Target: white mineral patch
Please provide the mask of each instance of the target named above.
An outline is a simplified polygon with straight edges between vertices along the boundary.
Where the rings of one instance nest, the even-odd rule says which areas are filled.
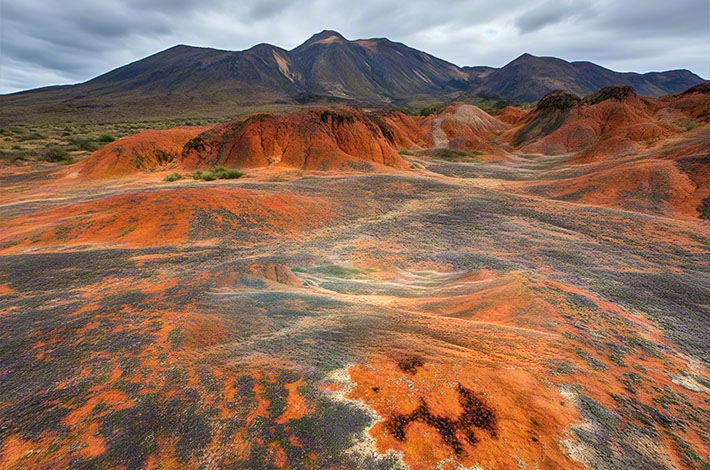
[[[326,392],[329,397],[336,402],[345,403],[351,406],[355,406],[369,416],[371,420],[369,425],[358,435],[353,438],[354,443],[352,447],[346,451],[357,461],[364,463],[374,460],[380,461],[385,460],[395,463],[394,469],[406,470],[410,468],[403,461],[403,453],[399,451],[389,450],[384,454],[377,453],[376,440],[370,434],[371,428],[378,422],[383,419],[380,415],[361,401],[347,398],[348,394],[355,386],[348,373],[349,364],[343,368],[333,371],[328,377],[328,382],[340,384],[343,389],[336,391],[332,391]]]
[[[698,382],[694,378],[687,376],[672,376],[671,378],[672,382],[685,388],[692,391],[700,393],[710,393],[710,389]]]

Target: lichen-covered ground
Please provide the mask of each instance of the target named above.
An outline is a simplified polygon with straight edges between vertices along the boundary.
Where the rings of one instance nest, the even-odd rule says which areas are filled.
[[[504,182],[530,178],[536,168],[438,161],[416,163],[425,169],[364,174],[259,173],[232,182],[161,182],[162,175],[102,181],[59,179],[47,170],[2,173],[0,187],[0,467],[4,469],[388,469],[708,469],[710,464],[710,264],[710,226],[703,220],[680,220],[505,191]]]

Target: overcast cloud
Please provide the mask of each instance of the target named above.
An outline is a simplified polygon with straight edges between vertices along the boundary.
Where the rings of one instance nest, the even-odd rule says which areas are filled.
[[[708,79],[710,73],[710,0],[525,0],[464,0],[440,1],[410,0],[406,2],[363,0],[242,0],[63,0],[0,0],[0,94],[48,85],[80,82],[179,43],[240,51],[264,41],[290,50],[323,29],[335,29],[349,39],[387,37],[460,65],[484,65],[501,66],[525,52],[559,57],[569,60],[589,60],[614,70],[642,72],[686,68]]]

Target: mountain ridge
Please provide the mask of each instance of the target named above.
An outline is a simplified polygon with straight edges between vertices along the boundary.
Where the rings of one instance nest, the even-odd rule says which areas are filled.
[[[563,89],[579,95],[586,95],[602,87],[617,83],[633,86],[639,94],[654,96],[680,92],[704,80],[686,69],[642,74],[616,72],[589,62],[569,62],[555,57],[536,57],[526,52],[501,68],[478,66],[462,67],[401,43],[382,38],[349,40],[333,30],[323,30],[290,51],[264,42],[241,51],[233,51],[179,44],[112,70],[79,84],[38,88],[0,96],[0,123],[13,121],[13,115],[45,114],[61,118],[76,116],[102,120],[109,114],[131,118],[136,116],[215,113],[217,107],[225,113],[242,107],[275,106],[298,106],[306,104],[340,103],[374,107],[407,106],[421,98],[425,102],[449,102],[468,94],[518,102],[533,102],[554,89]]]

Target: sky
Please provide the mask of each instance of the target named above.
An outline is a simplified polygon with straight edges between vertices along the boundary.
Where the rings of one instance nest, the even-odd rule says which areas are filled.
[[[333,29],[349,39],[384,37],[403,43],[459,65],[487,65],[500,67],[523,53],[558,57],[568,60],[587,60],[615,70],[644,72],[674,69],[689,69],[705,78],[710,78],[710,0],[451,0],[445,1],[341,0],[0,0],[0,94],[49,85],[82,82],[115,68],[178,44],[242,50],[264,41],[290,50],[321,30]]]

